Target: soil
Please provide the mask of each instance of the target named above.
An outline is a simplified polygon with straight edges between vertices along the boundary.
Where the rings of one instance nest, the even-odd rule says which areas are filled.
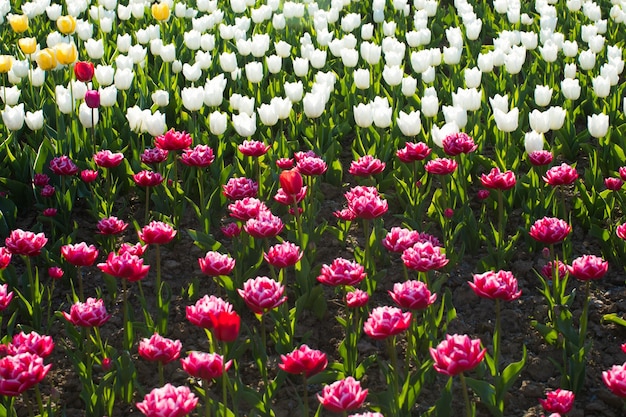
[[[502,363],[507,364],[520,359],[523,345],[528,351],[527,365],[507,397],[505,416],[539,416],[543,414],[538,402],[549,391],[560,387],[560,373],[553,361],[559,363],[560,355],[554,346],[547,345],[540,334],[531,326],[531,320],[544,320],[546,313],[545,303],[539,292],[535,270],[539,270],[547,260],[539,253],[531,253],[521,247],[507,266],[518,279],[522,294],[519,299],[502,305],[503,335]],[[571,417],[593,416],[618,417],[622,415],[622,400],[609,392],[602,382],[601,373],[615,364],[622,364],[626,359],[619,346],[626,341],[626,328],[602,322],[602,315],[609,313],[622,313],[626,307],[625,277],[621,266],[612,265],[607,276],[592,285],[588,338],[593,342],[588,359],[585,387],[577,397]],[[204,331],[190,324],[185,318],[185,307],[204,294],[218,294],[217,284],[202,275],[196,260],[205,254],[184,230],[195,225],[189,217],[180,226],[177,240],[162,247],[163,278],[171,286],[173,296],[169,318],[169,338],[182,340],[183,352],[194,350],[207,351],[208,343]],[[481,338],[486,347],[490,349],[495,316],[493,301],[478,298],[466,283],[478,269],[479,256],[465,255],[461,260],[444,271],[448,278],[443,288],[450,289],[458,317],[449,324],[448,333],[462,333]],[[41,390],[60,410],[59,415],[84,416],[84,406],[80,397],[81,385],[61,341],[67,339],[64,320],[55,320],[49,334],[54,336],[56,348],[47,362],[54,366],[41,385]],[[328,309],[321,319],[307,311],[297,325],[296,335],[307,335],[307,345],[327,353],[330,364],[338,359],[337,346],[343,338],[343,329],[334,318],[344,314],[342,296],[330,288],[324,288]],[[384,263],[386,273],[368,306],[393,305],[387,291],[397,282],[405,279],[400,256],[390,256]],[[288,377],[275,399],[272,407],[276,417],[287,417],[298,409],[298,392],[302,393],[300,379]],[[107,308],[112,317],[101,329],[103,338],[117,349],[121,348],[122,331],[121,296],[119,292],[116,299],[107,301]],[[339,256],[353,259],[351,244],[343,245],[328,234],[318,243],[314,274],[320,266]],[[434,373],[423,389],[412,415],[421,415],[434,405],[447,381],[447,377]],[[331,213],[344,205],[343,193],[348,189],[322,183],[322,190],[325,197],[319,217],[333,225],[337,222]],[[157,366],[138,357],[136,346],[132,353],[142,392],[147,392],[156,386]],[[198,385],[181,369],[179,361],[165,365],[165,380],[175,385]],[[76,219],[79,225],[76,241],[94,243],[95,222],[87,215],[78,214]],[[362,379],[363,386],[375,393],[386,389],[385,377],[377,366],[373,366]],[[239,364],[243,380],[252,388],[261,384],[258,370],[248,354]],[[86,296],[96,296],[96,288],[105,288],[100,271],[94,267],[85,269]],[[363,337],[359,343],[360,354],[364,357],[374,353],[386,361],[385,344]],[[68,283],[56,287],[53,303],[54,309],[69,311]],[[138,390],[132,404],[117,403],[114,416],[134,417],[142,415],[133,404],[143,398]],[[464,408],[459,384],[455,378],[453,408],[461,414]],[[575,227],[573,247],[589,246],[591,239]],[[275,375],[279,356],[273,346],[268,346],[270,376]],[[311,407],[314,411],[319,406],[315,394],[321,391],[322,384],[310,384],[308,388]],[[154,290],[154,268],[142,285],[149,299]],[[349,242],[362,245],[359,223],[354,221]],[[239,312],[245,325],[253,326],[258,322],[244,306]],[[129,301],[135,308],[135,319],[142,321],[136,292],[131,289]],[[385,229],[400,224],[392,209],[384,218]],[[200,281],[200,293],[190,298],[187,291],[194,280]],[[21,227],[27,229],[34,225],[35,218],[27,215],[21,218]],[[137,241],[134,231],[129,231],[120,239],[133,243]],[[145,256],[147,264],[154,265],[155,250],[149,250]],[[231,251],[231,243],[217,233],[216,237],[225,245],[224,250]],[[581,314],[581,299],[574,304],[574,318]],[[479,404],[477,410],[478,416],[489,416],[487,409]],[[571,279],[570,285],[582,293],[583,285]],[[19,416],[28,414],[21,401],[18,405]],[[256,415],[241,405],[241,416]],[[405,343],[400,337],[399,346],[401,358]],[[20,260],[14,258],[15,268],[20,269]],[[142,207],[138,206],[134,208],[141,218]],[[214,395],[219,396],[219,387],[213,387]],[[101,370],[96,368],[96,377],[102,376]],[[322,417],[334,414],[322,411]]]

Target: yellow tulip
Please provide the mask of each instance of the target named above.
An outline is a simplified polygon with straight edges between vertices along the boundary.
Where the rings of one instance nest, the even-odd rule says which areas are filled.
[[[73,16],[67,15],[66,16],[62,16],[57,19],[56,24],[57,22],[57,27],[62,34],[67,35],[71,34],[75,31],[76,27],[76,20]]]
[[[22,38],[18,40],[18,44],[23,53],[27,55],[33,54],[36,50],[37,46],[36,38],[32,37],[28,37],[26,38]]]
[[[13,57],[9,55],[0,55],[0,73],[7,73],[11,70],[13,61]]]
[[[8,20],[14,32],[19,33],[23,33],[28,29],[29,25],[28,17],[25,15],[9,15]]]
[[[72,43],[58,43],[54,48],[56,52],[56,58],[61,65],[69,65],[73,63],[77,60],[77,50],[76,46]]]
[[[168,19],[169,19],[170,13],[170,9],[167,3],[156,3],[151,6],[152,15],[156,20],[160,21],[164,21]]]
[[[54,69],[57,65],[57,61],[55,52],[50,48],[46,48],[38,52],[36,57],[36,61],[39,67],[43,70],[49,70]]]

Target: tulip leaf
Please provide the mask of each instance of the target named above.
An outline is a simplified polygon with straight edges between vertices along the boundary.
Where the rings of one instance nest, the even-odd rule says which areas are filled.
[[[618,316],[617,313],[609,313],[611,314],[606,314],[602,316],[602,321],[605,322],[613,323],[621,326],[626,327],[626,320]]]

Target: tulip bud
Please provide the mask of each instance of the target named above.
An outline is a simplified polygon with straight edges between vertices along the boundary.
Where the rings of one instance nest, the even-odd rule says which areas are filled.
[[[302,177],[300,173],[297,169],[292,169],[281,172],[279,179],[282,188],[285,193],[289,195],[294,196],[299,194],[303,186],[303,181]]]
[[[57,19],[56,23],[59,30],[62,34],[66,35],[70,35],[75,31],[77,23],[75,17],[68,15],[66,16],[62,16]]]
[[[37,45],[36,38],[32,37],[27,37],[29,38],[23,38],[19,39],[18,44],[20,48],[25,55],[29,55],[34,53],[36,50]]]
[[[168,4],[164,2],[162,3],[156,3],[152,5],[151,9],[152,15],[156,20],[161,21],[165,21],[169,19],[170,15],[170,9]]]
[[[22,33],[26,31],[29,27],[29,23],[27,15],[23,14],[24,15],[13,15],[11,14],[7,16],[10,25],[14,32],[18,33]]]
[[[97,108],[100,106],[100,94],[98,90],[90,90],[85,93],[85,95],[84,99],[87,106],[92,109]]]
[[[92,80],[95,71],[93,63],[80,61],[75,64],[74,69],[74,74],[78,80],[84,82],[88,82]]]

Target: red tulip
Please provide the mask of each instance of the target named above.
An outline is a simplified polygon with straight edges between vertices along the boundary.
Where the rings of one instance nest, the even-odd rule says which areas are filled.
[[[74,73],[78,81],[87,82],[91,81],[94,75],[94,67],[93,63],[89,62],[77,61],[74,66]]]
[[[215,313],[211,313],[210,316],[212,327],[212,332],[217,340],[227,342],[232,342],[236,340],[239,333],[241,320],[240,316],[234,311],[219,311]]]
[[[303,186],[303,179],[301,173],[296,169],[291,169],[289,170],[283,171],[280,173],[279,180],[281,187],[285,193],[289,196],[295,196],[299,194]]]

